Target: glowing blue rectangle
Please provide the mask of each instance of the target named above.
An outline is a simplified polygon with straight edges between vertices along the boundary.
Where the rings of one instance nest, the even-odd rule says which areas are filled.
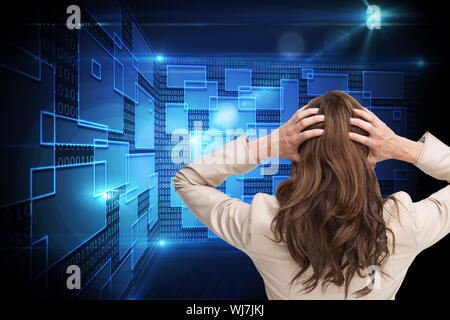
[[[184,88],[185,81],[206,81],[206,66],[190,65],[167,65],[167,88]]]
[[[238,91],[240,86],[249,87],[250,87],[252,83],[251,84],[252,78],[252,70],[250,69],[225,69],[225,90],[228,91]]]
[[[217,96],[218,90],[218,86],[217,81],[205,81],[207,82],[199,81],[185,81],[184,98],[184,102],[188,110],[199,109],[209,109],[210,103],[210,97]]]
[[[101,64],[94,59],[91,59],[91,75],[98,80],[102,80],[101,65]]]
[[[55,142],[63,144],[78,144],[93,145],[95,139],[107,139],[107,128],[98,126],[85,122],[81,122],[75,119],[55,115]]]
[[[215,106],[214,110],[210,110],[209,115],[209,128],[214,131],[226,132],[228,130],[233,130],[240,129],[244,132],[246,129],[248,123],[254,123],[256,120],[256,114],[255,110],[239,110],[238,106],[239,102],[238,97],[224,97],[220,96],[218,97],[213,97],[210,101]]]
[[[154,98],[145,90],[141,87],[137,85],[137,102],[135,105],[135,149],[154,149],[155,121],[155,111]]]
[[[137,58],[138,62],[138,67],[137,67],[139,71],[148,82],[153,86],[154,76],[154,56],[152,51],[149,45],[142,35],[137,26],[133,22],[133,55]]]
[[[123,185],[127,183],[126,169],[127,163],[127,155],[129,152],[129,144],[124,142],[111,141],[107,141],[107,145],[101,144],[105,141],[94,140],[94,161],[106,161],[106,187],[107,191],[111,190],[115,188]],[[94,175],[96,172],[94,169]]]
[[[147,242],[148,236],[147,227],[148,211],[141,214],[141,215],[136,222],[136,229],[137,231],[136,240],[133,245],[133,254],[132,265],[133,269],[139,261],[147,248]]]
[[[56,168],[56,176],[55,180],[56,190],[55,195],[32,201],[32,235],[35,240],[48,235],[48,262],[49,268],[84,243],[90,238],[106,226],[106,197],[100,196],[94,198],[93,185],[93,164],[87,165],[80,165],[72,167],[64,167]]]
[[[128,98],[135,102],[136,100],[136,85],[138,82],[138,73],[135,64],[132,62],[135,61],[135,57],[122,41],[115,39],[114,52],[114,59],[120,62],[123,68],[123,78],[118,80],[123,80],[123,90],[117,90],[122,94]],[[115,68],[118,64],[114,64]],[[116,43],[117,40],[120,43]],[[117,78],[116,81],[117,84]]]
[[[294,79],[293,80],[289,79],[281,79],[282,95],[282,101],[281,122],[283,123],[290,119],[297,110],[298,110],[299,106],[298,104],[299,94],[298,80]]]
[[[131,247],[133,243],[132,234],[132,227],[137,219],[138,213],[138,201],[136,197],[131,200],[132,201],[127,201],[127,197],[126,194],[121,194],[119,200],[119,257],[122,258],[127,252]]]
[[[362,106],[367,108],[370,109],[371,107],[371,100],[372,96],[370,91],[348,91],[347,93],[357,100]]]
[[[363,71],[363,90],[372,92],[372,98],[389,99],[403,99],[404,95],[404,73],[402,72],[369,71]]]
[[[148,219],[148,228],[150,229],[154,226],[158,219],[159,206],[158,201],[159,197],[158,188],[158,173],[156,172],[150,176],[149,206]]]
[[[271,109],[282,110],[281,99],[281,93],[282,89],[279,87],[240,87],[238,93],[240,98],[253,98],[256,100],[255,105],[256,109]]]
[[[35,199],[41,197],[54,194],[55,190],[55,167],[51,166],[53,167],[35,168],[31,169],[31,186],[32,188],[31,193],[31,197]]]
[[[332,74],[318,73],[314,73],[313,79],[308,79],[307,84],[307,94],[314,96],[321,95],[329,91],[334,90],[348,91],[348,74]]]
[[[140,194],[144,191],[150,189],[150,177],[155,171],[155,153],[139,153],[137,154],[131,154],[127,155],[127,176],[128,188],[132,189],[137,188],[136,196]],[[128,197],[127,199],[129,200],[132,198]]]
[[[302,79],[308,80],[313,79],[314,75],[313,69],[311,68],[303,68],[302,71]]]
[[[41,111],[40,134],[41,138],[40,136],[41,145],[53,145],[55,142],[55,115],[52,113]]]
[[[79,33],[79,56],[84,58],[79,60],[79,118],[88,121],[108,126],[111,129],[122,132],[123,130],[123,98],[119,92],[115,90],[114,81],[117,80],[117,86],[120,84],[119,91],[123,91],[123,78],[117,79],[115,73],[116,69],[114,59],[107,50],[103,47],[90,35],[84,29],[83,28]],[[102,66],[102,76],[101,80],[94,78],[91,74],[91,60],[94,59]]]
[[[172,133],[177,130],[183,130],[188,131],[188,113],[185,107],[185,103],[166,103],[165,114],[166,112],[166,133]]]

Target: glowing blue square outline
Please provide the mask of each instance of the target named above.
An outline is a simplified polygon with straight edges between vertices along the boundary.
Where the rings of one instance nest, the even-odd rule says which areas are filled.
[[[391,97],[377,96],[373,96],[373,92],[371,92],[372,94],[372,98],[375,99],[394,99],[399,100],[404,99],[404,92],[405,88],[404,83],[404,73],[406,72],[398,71],[377,71],[363,70],[362,73],[362,90],[365,91],[372,91],[370,90],[365,90],[365,75],[366,73],[379,74],[401,74],[402,92],[402,93],[401,97]]]
[[[225,68],[224,73],[225,80],[224,81],[224,90],[227,91],[235,92],[239,91],[239,85],[237,90],[227,89],[227,71],[234,71],[245,72],[249,72],[250,80],[250,86],[252,86],[252,75],[253,77],[252,69],[240,69],[242,68],[235,69],[229,68]]]
[[[102,81],[102,67],[100,63],[98,62],[93,58],[91,58],[91,75],[98,80]],[[99,70],[99,74],[96,74],[94,71],[94,65],[98,67]]]
[[[114,144],[119,144],[127,145],[129,151],[129,142],[116,141],[112,140],[111,141],[107,139],[94,139],[93,150],[94,154],[93,155],[94,163],[97,162],[101,162],[103,161],[108,162],[105,160],[97,160],[96,162],[95,152],[96,148],[99,148],[106,149],[109,147],[109,143]],[[108,189],[107,178],[107,171],[105,175],[105,192],[108,192],[113,190],[123,185],[127,185],[128,183],[126,173],[127,168],[126,167],[127,163],[125,158],[125,182],[123,183]],[[94,168],[94,175],[93,179],[95,184],[95,165]],[[107,163],[106,164],[105,169],[106,171],[107,169]],[[105,142],[105,144],[101,144],[101,142]]]
[[[368,99],[370,103],[370,106],[366,106],[368,107],[366,108],[370,110],[372,106],[372,93],[371,91],[357,90],[347,90],[345,92],[353,97],[352,94],[361,94],[362,99]],[[357,100],[356,98],[353,99]]]
[[[136,96],[136,87],[138,84],[139,75],[139,71],[137,67],[137,60],[133,53],[116,33],[114,33],[114,43],[121,51],[125,48],[126,52],[127,50],[130,55],[132,60],[132,68],[137,72],[137,78],[134,82],[134,88],[135,98],[131,97],[125,93],[125,72],[124,65],[116,57],[115,46],[113,49],[113,88],[123,96],[131,100],[132,102],[137,103]],[[116,88],[115,81],[115,62],[117,62],[121,65],[122,69],[122,84],[123,92]],[[134,60],[136,60],[136,65],[134,64]],[[115,42],[117,38],[119,42]]]
[[[54,166],[45,166],[41,167],[36,167],[30,168],[30,200],[37,200],[39,199],[48,197],[56,194],[56,167]],[[33,196],[33,173],[36,171],[49,171],[47,170],[51,170],[53,175],[53,190],[47,193],[37,196]],[[66,167],[68,166],[63,166]]]
[[[98,41],[96,37],[89,32],[86,28],[81,29],[94,41],[104,50],[106,54],[112,58],[113,72],[112,77],[113,75],[113,85],[112,89],[118,92],[123,95],[120,91],[115,88],[115,62],[114,51],[112,55],[99,41]],[[84,123],[91,124],[98,127],[103,128],[109,129],[109,126],[81,119],[80,116],[80,105],[78,105],[78,119],[79,123]],[[77,52],[80,57],[80,38],[81,32],[78,32],[78,43]],[[103,29],[110,37],[114,42],[113,38],[100,23],[98,23],[98,26]],[[61,116],[56,113],[56,105],[54,100],[54,112],[56,116]],[[80,85],[78,85],[78,100],[80,96]],[[78,63],[77,70],[80,75],[80,63]],[[121,108],[122,118],[124,115],[123,107]],[[123,65],[117,60],[118,63],[122,65],[122,72],[124,72]],[[69,118],[62,116],[62,117],[73,120],[73,118]],[[124,73],[122,76],[124,82]],[[118,36],[114,32],[114,35]],[[93,16],[91,17],[95,20]],[[54,66],[52,67],[56,70]],[[123,131],[118,131],[123,133]],[[121,85],[124,87],[124,84]],[[87,9],[84,10],[88,11]]]
[[[189,122],[187,110],[186,105],[186,103],[178,103],[166,102],[165,105],[165,115],[166,119],[165,124],[165,132],[168,134],[172,134],[176,131],[180,129],[182,129],[184,130],[185,128],[178,128],[172,131],[168,131],[167,129],[168,121],[169,121],[167,113],[167,106],[170,105],[172,105],[169,107],[183,106],[183,109],[186,114],[186,131],[187,129],[189,132],[189,125],[188,127]]]
[[[68,117],[60,115],[54,113],[42,112],[43,114],[52,115],[54,118],[54,123],[53,127],[54,131],[53,135],[54,137],[54,143],[50,144],[42,144],[44,145],[63,144],[67,145],[76,146],[83,145],[94,146],[94,141],[91,143],[72,143],[62,142],[56,141],[56,119],[62,119],[74,122],[76,122],[79,127],[89,128],[92,129],[96,130],[103,131],[105,135],[105,138],[107,138],[109,127],[106,125],[101,124],[85,120]],[[102,140],[107,140],[105,139],[99,139]],[[41,131],[41,135],[42,137],[42,133]],[[41,129],[42,131],[42,126]]]
[[[106,160],[103,160],[99,161],[94,161],[93,164],[93,190],[94,198],[98,197],[99,196],[104,196],[107,194],[106,187],[107,187],[106,180],[107,176],[106,167],[107,165]],[[98,193],[96,193],[96,187],[95,176],[96,178],[95,171],[96,173],[95,166],[99,164],[100,164],[104,165],[104,188],[102,192]]]
[[[188,67],[193,67],[194,69],[196,68],[205,70],[204,71],[204,75],[205,75],[204,79],[206,82],[207,74],[206,66],[198,65],[187,65],[167,64],[166,67],[166,87],[169,88],[184,88],[184,84],[181,86],[170,86],[168,85],[168,81],[169,67],[181,67],[179,66]],[[196,80],[199,81],[203,81],[201,80]],[[187,80],[183,80],[183,82],[185,81]]]
[[[150,158],[153,158],[155,162],[155,171],[156,169],[156,158],[155,153],[135,153],[133,154],[127,154],[126,157],[126,183],[127,187],[130,183],[129,170],[129,159],[132,158],[142,157],[146,157],[150,156]],[[128,203],[139,196],[141,194],[146,191],[150,189],[150,180],[152,176],[156,172],[152,172],[154,173],[149,174],[149,187],[143,190],[139,190],[137,186],[132,188],[131,190],[136,189],[137,192],[135,196],[128,198],[129,191],[128,193],[127,191],[127,198],[126,203]]]
[[[302,68],[302,79],[307,80],[312,80],[314,77],[314,72],[313,68]],[[306,71],[306,76],[305,74]]]
[[[239,86],[237,91],[238,93],[238,110],[239,108],[239,97],[250,99],[250,98],[254,98],[255,100],[255,110],[279,110],[280,112],[284,110],[284,105],[283,107],[282,103],[284,92],[284,88],[280,87],[282,86],[277,87],[265,86]],[[254,89],[271,90],[279,90],[280,98],[280,102],[279,100],[280,105],[279,108],[268,108],[258,107],[256,101],[256,96],[249,96],[251,97],[246,96],[242,97],[240,93],[246,93],[250,94],[252,93]],[[245,111],[254,110],[252,109],[243,108],[239,110]]]
[[[137,263],[142,257],[145,251],[144,249],[140,256],[136,259],[135,255],[135,251],[133,247],[134,247],[139,240],[139,230],[136,226],[137,232],[136,239],[134,242],[132,238],[132,242],[131,246],[133,249],[132,261],[131,262],[132,268],[130,269],[134,270],[134,268]],[[131,230],[133,230],[134,225],[138,226],[139,223],[145,216],[147,221],[148,221],[148,210],[145,210],[145,213],[141,214],[141,216],[136,219],[136,221],[131,224]],[[148,226],[148,223],[145,224]]]
[[[155,110],[154,112],[155,106],[155,99],[151,93],[150,93],[144,88],[138,84],[137,83],[135,87],[136,91],[136,104],[138,104],[139,102],[138,96],[138,92],[139,88],[146,92],[144,92],[147,96],[147,98],[150,103],[151,100],[151,105],[152,107],[149,106],[148,111],[153,116],[154,128],[155,130]],[[135,136],[134,140],[135,144],[135,149],[138,150],[148,150],[155,149],[150,147],[136,146],[136,133]],[[153,137],[153,140],[155,140],[155,137]],[[135,128],[136,126],[136,121],[135,123]],[[136,107],[136,105],[135,104],[135,109]]]
[[[213,97],[217,97],[218,95],[218,81],[214,80],[207,80],[203,81],[199,80],[184,80],[184,88],[183,86],[184,92],[183,96],[184,100],[184,107],[186,111],[193,110],[212,110],[211,107],[211,98]],[[201,89],[205,89],[209,88],[206,86],[210,83],[216,85],[215,95],[209,96],[208,97],[209,103],[208,107],[189,107],[187,102],[186,104],[186,89],[195,90]],[[186,83],[196,83],[203,84],[205,85],[201,87],[197,86],[186,86]]]
[[[280,113],[280,126],[281,124],[281,111],[284,111],[284,106],[285,101],[284,99],[285,95],[284,92],[283,83],[287,82],[288,83],[296,83],[298,89],[299,88],[300,88],[298,79],[280,79],[280,83],[281,93],[280,91],[281,97],[281,102],[280,108],[281,106]],[[299,95],[297,91],[297,93],[297,108],[299,107],[298,105]]]
[[[341,91],[348,92],[349,86],[348,82],[349,76],[348,74],[340,74],[322,73],[318,73],[314,75],[325,76],[334,76],[341,77],[346,79],[346,89]],[[312,79],[308,79],[307,84],[307,90],[306,95],[309,96],[319,96],[323,94],[312,94],[310,93],[310,89],[309,80],[314,80],[315,78],[314,76]],[[335,90],[339,90],[337,89],[332,89]]]
[[[125,86],[124,85],[124,76],[125,72],[123,64],[117,59],[114,56],[113,59],[113,89],[119,93],[123,96],[125,96],[124,92],[121,90],[124,90]],[[122,83],[122,87],[121,89],[116,86],[116,63],[118,63],[121,67],[121,71],[122,77],[121,75]]]
[[[226,100],[235,100],[237,103],[237,110],[239,111],[239,97],[235,96],[210,96],[210,106],[209,111],[218,111],[219,99]],[[245,108],[240,110],[240,111],[247,112],[253,112],[255,115],[255,122],[256,120],[256,109],[247,109]],[[228,135],[226,130],[221,130],[216,128],[212,128],[210,129],[214,131],[212,132],[219,132],[223,134]],[[217,99],[216,107],[215,108],[211,108],[211,100],[212,98]],[[244,128],[237,128],[240,129],[244,130]],[[211,114],[209,112],[208,118]],[[276,110],[274,109],[268,109],[271,110]]]
[[[50,112],[40,110],[40,145],[43,146],[54,146],[56,137],[56,131],[55,127],[56,125],[56,121],[55,114]],[[43,139],[43,115],[53,118],[53,141],[51,142],[44,142]]]

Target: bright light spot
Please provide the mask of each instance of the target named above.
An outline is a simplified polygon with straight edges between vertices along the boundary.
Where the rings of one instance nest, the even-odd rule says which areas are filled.
[[[367,19],[366,24],[367,22],[367,28],[371,30],[374,29],[381,29],[381,9],[376,5],[370,5],[369,7],[368,5],[366,12],[369,16]]]
[[[165,241],[164,240],[160,240],[159,243],[160,246],[164,246],[165,245]]]
[[[425,65],[425,61],[421,59],[416,63],[421,67],[423,67]]]
[[[157,61],[162,61],[163,59],[163,57],[159,55],[156,57]]]
[[[107,192],[103,193],[103,197],[106,201],[108,198],[107,193],[105,193]]]
[[[229,128],[234,128],[238,121],[238,116],[239,118],[238,112],[236,108],[233,103],[224,102],[220,107],[218,112],[215,113],[212,120],[213,127],[222,130],[231,129]]]

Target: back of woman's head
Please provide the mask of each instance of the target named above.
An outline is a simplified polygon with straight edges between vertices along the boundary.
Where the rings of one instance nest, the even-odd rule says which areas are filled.
[[[311,266],[314,275],[302,281],[305,291],[310,292],[321,282],[323,290],[330,283],[339,286],[344,285],[346,298],[351,280],[356,273],[362,277],[366,276],[366,271],[369,266],[377,266],[381,269],[389,255],[387,243],[387,229],[382,216],[384,200],[381,196],[379,186],[373,167],[367,160],[369,151],[367,147],[349,139],[349,131],[367,135],[365,131],[350,124],[350,117],[357,117],[354,109],[363,108],[352,96],[340,91],[331,91],[310,101],[307,108],[319,108],[319,114],[325,115],[325,120],[306,129],[324,128],[323,135],[305,141],[298,148],[300,158],[298,162],[292,162],[291,177],[280,184],[276,191],[276,197],[279,203],[279,211],[272,224],[276,241],[285,241],[291,256],[298,263],[300,270],[292,280],[294,283]],[[369,286],[355,292],[356,296],[367,295],[371,291]]]

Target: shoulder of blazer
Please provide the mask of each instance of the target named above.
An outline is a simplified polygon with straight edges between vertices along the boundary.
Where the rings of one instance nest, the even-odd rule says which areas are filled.
[[[278,202],[276,198],[272,195],[264,193],[257,193],[253,198],[251,204],[251,208],[252,224],[254,229],[258,229],[260,232],[267,233],[271,234],[270,228],[273,220],[276,215],[278,207]]]
[[[399,191],[389,196],[386,200],[383,207],[385,222],[387,225],[394,220],[399,220],[400,222],[407,217],[411,215],[412,207],[412,202],[411,198],[408,193],[403,191]]]
[[[383,208],[384,214],[384,219],[387,227],[391,229],[395,236],[396,246],[406,247],[416,249],[418,243],[417,241],[418,229],[413,209],[413,202],[409,194],[403,191],[399,191],[391,195],[391,198],[395,198],[397,201],[397,207],[393,199],[388,198]]]

